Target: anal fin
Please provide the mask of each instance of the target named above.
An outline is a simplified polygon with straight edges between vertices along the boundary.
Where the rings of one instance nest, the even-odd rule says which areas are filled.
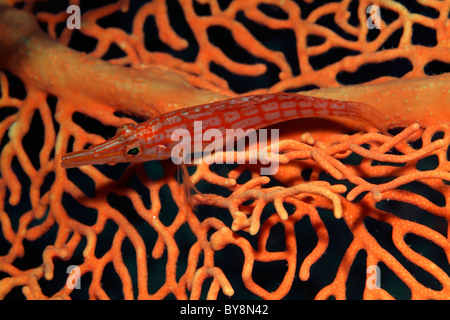
[[[186,203],[188,203],[195,210],[195,206],[193,202],[193,195],[196,194],[203,195],[198,190],[193,183],[191,179],[185,163],[181,163],[178,167],[178,175],[179,177],[181,173],[182,179],[182,183],[184,190],[184,194],[186,198]]]

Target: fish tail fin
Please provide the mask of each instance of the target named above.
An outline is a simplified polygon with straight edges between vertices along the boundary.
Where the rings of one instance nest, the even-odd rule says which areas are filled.
[[[353,119],[363,122],[372,126],[378,129],[383,132],[387,131],[386,119],[384,115],[376,108],[371,105],[361,102],[354,102],[348,101],[346,103],[348,116]]]

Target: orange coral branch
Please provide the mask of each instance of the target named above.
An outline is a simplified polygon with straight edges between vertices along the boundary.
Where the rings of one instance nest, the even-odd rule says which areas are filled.
[[[386,115],[386,121],[390,123],[389,127],[404,126],[416,122],[424,126],[431,125],[441,121],[444,122],[450,118],[450,111],[447,107],[450,103],[450,94],[448,86],[450,79],[450,74],[442,74],[444,75],[421,78],[417,78],[409,80],[395,80],[382,83],[353,86],[349,87],[329,88],[314,90],[307,93],[313,96],[327,97],[340,100],[346,100],[363,102],[374,105]]]
[[[161,114],[180,107],[199,104],[220,99],[225,96],[211,93],[205,90],[195,89],[187,83],[185,79],[176,73],[158,68],[146,67],[142,69],[131,69],[114,65],[72,50],[52,39],[42,32],[33,16],[23,11],[3,6],[0,10],[0,28],[11,32],[2,32],[0,39],[0,67],[7,69],[22,79],[26,85],[38,88],[62,98],[70,98],[74,104],[86,107],[93,102],[103,109],[111,107],[117,110],[126,110],[131,113],[149,117]],[[165,96],[173,96],[172,101],[170,105],[166,103]]]
[[[98,8],[82,6],[81,30],[65,29],[66,12],[51,13],[37,7],[36,1],[26,1],[21,11],[10,6],[17,1],[0,0],[0,69],[0,102],[0,298],[21,295],[28,299],[73,298],[80,292],[68,285],[67,265],[78,265],[85,298],[161,299],[172,296],[178,299],[213,299],[250,293],[266,299],[291,298],[308,286],[317,299],[352,297],[349,285],[356,269],[375,265],[381,273],[381,289],[365,285],[359,296],[368,299],[408,297],[414,299],[446,299],[450,298],[449,256],[449,158],[449,73],[430,76],[423,70],[436,62],[449,64],[449,1],[417,2],[430,16],[411,12],[415,9],[391,0],[360,1],[353,12],[348,0],[315,7],[310,0],[300,7],[295,1],[233,1],[227,7],[215,1],[180,1],[182,17],[192,34],[180,34],[171,16],[170,3],[160,0],[133,8],[128,0],[120,0]],[[260,164],[217,169],[204,163],[197,166],[191,178],[206,195],[193,197],[198,207],[194,212],[185,202],[184,191],[175,179],[176,169],[171,163],[86,167],[67,171],[58,164],[63,153],[103,141],[109,129],[134,120],[115,111],[148,116],[245,92],[296,91],[310,85],[321,88],[302,93],[370,103],[384,112],[389,127],[402,126],[402,132],[380,133],[358,123],[339,119],[305,119],[280,125],[280,170],[273,178],[259,176]],[[358,81],[359,85],[343,86],[339,75],[356,75],[364,66],[393,61],[406,58],[412,67],[404,74],[382,76]],[[366,27],[366,8],[371,3],[383,8],[379,33]],[[76,35],[96,40],[96,46],[86,54],[68,48]],[[430,46],[414,43],[417,25],[433,30],[436,44]],[[111,14],[132,15],[129,31],[105,21]],[[149,47],[148,27],[154,21],[157,37],[172,53]],[[318,56],[327,56],[334,47],[353,51],[336,61],[315,62]],[[289,30],[289,49],[282,48],[276,39]],[[217,29],[232,39],[230,43],[209,37]],[[181,58],[183,50],[198,46],[194,59]],[[388,285],[389,279],[410,292],[403,295]],[[115,45],[122,54],[104,62]],[[371,280],[365,269],[357,275],[360,282]],[[382,49],[402,29],[396,45]],[[423,242],[440,252],[436,254],[422,249]],[[14,90],[23,85],[27,95],[18,96]],[[43,137],[40,143],[28,143],[30,136]],[[91,127],[82,123],[88,117],[96,121]],[[13,84],[16,76],[23,84]],[[36,19],[47,32],[41,31]]]

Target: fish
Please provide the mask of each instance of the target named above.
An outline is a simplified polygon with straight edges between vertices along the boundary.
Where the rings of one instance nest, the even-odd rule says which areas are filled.
[[[360,102],[344,101],[315,97],[292,93],[273,93],[242,96],[172,111],[141,123],[137,124],[128,123],[118,128],[114,136],[106,141],[83,150],[70,152],[62,157],[61,165],[65,168],[72,168],[86,165],[111,164],[122,162],[143,162],[155,160],[165,160],[171,158],[173,149],[180,143],[178,139],[173,139],[173,133],[182,130],[195,137],[196,124],[200,123],[202,131],[214,129],[224,135],[230,130],[241,130],[244,134],[256,130],[289,120],[302,118],[331,116],[332,117],[343,117],[356,120],[370,125],[383,131],[382,124],[385,123],[383,114],[373,106]],[[195,208],[192,196],[193,192],[207,199],[207,196],[198,191],[191,180],[185,162],[180,162],[178,168],[178,173],[183,179],[182,185],[185,191],[186,200],[191,207]]]
[[[118,128],[114,136],[106,141],[83,150],[75,151],[65,154],[62,158],[61,164],[65,169],[87,165],[108,164],[123,162],[141,162],[170,159],[172,150],[179,141],[173,141],[172,135],[176,129],[183,129],[194,135],[194,122],[202,122],[202,130],[216,129],[225,135],[227,129],[241,129],[245,131],[252,129],[256,130],[289,120],[302,118],[327,116],[348,118],[368,124],[382,131],[385,118],[381,112],[373,106],[360,102],[344,101],[314,97],[292,93],[271,93],[242,96],[196,106],[175,110],[138,124],[128,123]]]

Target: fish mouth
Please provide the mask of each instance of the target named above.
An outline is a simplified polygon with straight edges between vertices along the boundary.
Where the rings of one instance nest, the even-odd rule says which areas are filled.
[[[112,139],[101,144],[93,146],[87,149],[78,151],[71,152],[63,156],[62,159],[61,166],[65,168],[72,168],[86,165],[90,165],[120,162],[122,154],[119,147],[123,140],[121,139]]]
[[[61,166],[65,168],[70,168],[91,164],[92,162],[93,156],[93,152],[90,150],[80,150],[82,151],[77,151],[69,153],[63,156],[62,159]]]
[[[114,163],[118,162],[116,157],[122,153],[120,152],[112,152],[106,155],[98,156],[93,151],[88,149],[89,150],[84,150],[72,152],[65,155],[62,158],[61,166],[65,168],[72,168],[87,165],[103,164],[110,163]]]

